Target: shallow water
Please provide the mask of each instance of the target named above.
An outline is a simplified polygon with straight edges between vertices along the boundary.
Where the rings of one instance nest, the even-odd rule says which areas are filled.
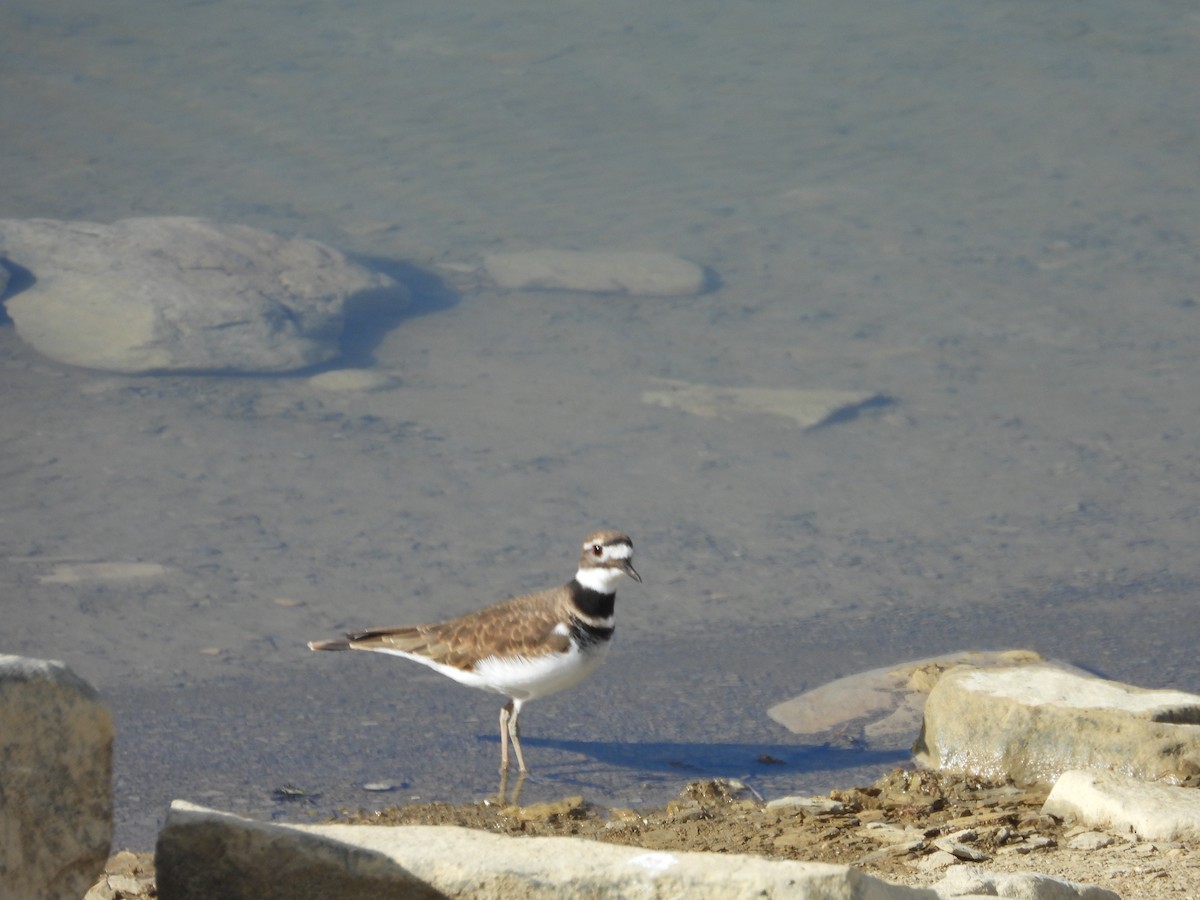
[[[9,0],[0,11],[0,128],[5,174],[0,216],[112,220],[131,215],[199,215],[318,238],[397,272],[415,296],[402,315],[358,314],[346,337],[347,360],[398,374],[400,390],[364,396],[324,395],[299,378],[128,378],[68,369],[41,358],[0,325],[2,651],[65,660],[101,690],[118,715],[117,844],[148,848],[170,797],[295,819],[379,799],[358,785],[391,780],[402,798],[474,799],[493,789],[497,702],[394,660],[309,654],[303,642],[351,627],[433,619],[567,578],[584,532],[603,523],[632,533],[645,583],[621,587],[619,640],[605,668],[579,689],[532,705],[523,720],[534,775],[527,798],[581,791],[602,802],[659,802],[691,776],[736,773],[769,794],[830,788],[893,761],[793,736],[766,718],[766,707],[835,676],[963,647],[1025,646],[1139,684],[1199,690],[1196,529],[1200,515],[1197,98],[1200,16],[1191,4],[904,3],[790,4],[493,2],[485,5],[149,3]],[[720,285],[701,297],[664,299],[497,292],[470,272],[485,252],[545,247],[671,251],[710,268]],[[641,403],[656,376],[721,385],[877,389],[891,402],[807,433],[770,418],[719,422]],[[139,561],[169,565],[170,575],[144,581],[66,584],[42,581],[57,562]],[[321,796],[315,804],[274,802],[271,791],[288,783]]]

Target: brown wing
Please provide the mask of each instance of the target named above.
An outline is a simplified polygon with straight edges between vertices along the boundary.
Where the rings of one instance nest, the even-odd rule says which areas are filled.
[[[568,643],[567,636],[555,633],[554,629],[563,619],[562,588],[509,600],[445,622],[405,627],[368,629],[347,635],[352,648],[366,650],[397,650],[425,657],[443,664],[470,671],[478,659],[490,656],[535,656],[546,652],[566,650]]]

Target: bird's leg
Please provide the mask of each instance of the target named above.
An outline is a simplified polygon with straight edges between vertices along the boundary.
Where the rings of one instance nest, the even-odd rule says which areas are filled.
[[[521,707],[520,701],[512,700],[509,705],[512,709],[512,714],[508,721],[508,730],[513,746],[518,764],[518,770],[523,776],[529,772],[524,760],[520,741],[519,718]]]
[[[501,709],[499,717],[501,746],[501,760],[500,773],[507,775],[509,764],[508,742],[509,738],[509,724],[514,706],[513,701],[509,699],[509,702]]]

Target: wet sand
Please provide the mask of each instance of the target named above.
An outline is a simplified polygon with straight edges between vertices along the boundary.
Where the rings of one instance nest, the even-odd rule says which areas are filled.
[[[0,324],[0,591],[6,652],[64,660],[99,688],[117,713],[117,845],[148,849],[170,797],[285,818],[366,803],[362,783],[395,782],[394,799],[472,801],[494,790],[496,701],[390,659],[313,656],[303,642],[348,628],[435,619],[568,578],[582,534],[602,524],[630,532],[645,583],[620,590],[618,641],[605,668],[575,691],[531,705],[523,721],[536,801],[576,791],[608,805],[660,804],[695,777],[742,776],[767,795],[867,782],[896,761],[836,735],[800,739],[766,719],[765,708],[833,677],[958,648],[1024,646],[1141,685],[1197,690],[1198,333],[1195,73],[1200,18],[1173,3],[1052,9],[1036,3],[801,8],[500,3],[477,11],[408,10],[373,2],[296,12],[286,3],[151,10],[143,3],[42,7],[19,0],[0,10],[6,184],[0,216],[109,220],[144,214],[201,215],[321,239],[399,274],[415,298],[406,311],[358,310],[348,325],[345,360],[398,375],[399,389],[365,396],[319,392],[303,378],[124,377],[64,368],[40,357]],[[547,246],[670,251],[711,268],[720,284],[704,296],[665,299],[497,291],[472,272],[484,252]],[[724,423],[641,402],[656,377],[734,386],[875,389],[890,402],[809,432],[763,416]],[[63,582],[58,566],[137,561],[168,567],[155,578]],[[321,796],[310,811],[273,798],[288,783]]]

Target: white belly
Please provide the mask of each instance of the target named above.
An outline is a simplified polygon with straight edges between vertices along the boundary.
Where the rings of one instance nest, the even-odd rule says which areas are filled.
[[[502,694],[515,699],[526,700],[565,690],[581,682],[604,661],[610,641],[593,644],[584,652],[572,645],[568,652],[534,657],[486,658],[478,662],[472,671],[465,671],[435,662],[427,658],[401,651],[380,649],[375,651],[403,657],[425,665],[465,685]]]
[[[608,641],[582,651],[573,646],[567,653],[530,658],[487,658],[477,663],[474,673],[483,683],[476,685],[522,700],[548,695],[574,686],[582,681],[599,666],[607,654]]]

